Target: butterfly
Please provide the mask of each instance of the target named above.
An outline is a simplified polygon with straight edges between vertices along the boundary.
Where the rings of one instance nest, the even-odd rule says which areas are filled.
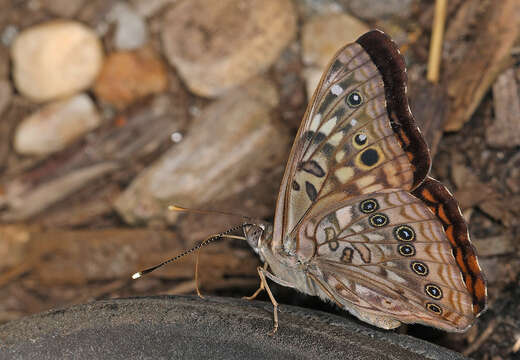
[[[406,70],[404,60],[396,44],[383,32],[375,30],[363,35],[355,42],[339,50],[326,69],[307,109],[291,150],[276,203],[274,223],[259,223],[243,225],[245,237],[264,263],[258,270],[261,281],[260,287],[250,300],[265,288],[274,306],[274,331],[278,328],[277,303],[270,290],[266,279],[327,301],[332,301],[361,320],[384,329],[393,329],[404,323],[418,323],[453,332],[465,331],[486,308],[487,293],[486,282],[470,240],[467,227],[456,200],[445,186],[428,176],[431,164],[428,147],[411,113],[406,96]]]

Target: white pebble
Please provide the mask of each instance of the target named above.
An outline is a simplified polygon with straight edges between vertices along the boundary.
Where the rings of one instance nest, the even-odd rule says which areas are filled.
[[[28,155],[45,155],[59,151],[89,131],[99,126],[101,120],[93,102],[86,94],[80,94],[71,98],[54,102],[47,105],[23,120],[16,130],[14,138],[14,146],[16,151],[21,154]]]
[[[101,43],[93,31],[79,22],[69,21],[54,21],[28,28],[16,37],[11,48],[11,54],[13,62],[13,74],[15,85],[23,95],[35,101],[40,102],[68,96],[89,88],[97,76],[103,62],[103,53]]]

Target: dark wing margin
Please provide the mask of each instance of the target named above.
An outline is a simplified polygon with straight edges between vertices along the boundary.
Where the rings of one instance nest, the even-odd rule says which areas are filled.
[[[405,62],[397,46],[388,35],[378,30],[373,30],[361,36],[356,41],[369,55],[381,74],[383,79],[385,91],[386,105],[392,128],[414,168],[414,179],[413,188],[417,187],[426,177],[430,169],[431,161],[428,147],[420,131],[410,110],[406,93],[406,89],[407,79]]]
[[[412,192],[414,196],[422,200],[434,213],[441,222],[444,228],[446,234],[452,246],[455,259],[462,273],[464,282],[473,300],[473,312],[477,316],[486,309],[487,297],[487,292],[486,281],[477,260],[476,251],[470,240],[467,226],[456,200],[446,187],[436,180],[428,176],[423,183]]]

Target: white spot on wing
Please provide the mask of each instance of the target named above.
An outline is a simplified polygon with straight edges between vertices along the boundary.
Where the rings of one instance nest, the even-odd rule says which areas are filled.
[[[359,122],[354,118],[353,118],[350,123],[351,123],[352,126],[354,126]]]
[[[340,86],[336,84],[334,84],[331,88],[332,95],[333,94],[335,95],[338,96],[343,92],[343,88]]]
[[[329,135],[336,124],[336,117],[334,117],[330,119],[321,127],[320,132],[324,133],[325,135]]]
[[[313,118],[310,125],[309,130],[314,131],[316,131],[321,121],[321,114],[316,114]]]

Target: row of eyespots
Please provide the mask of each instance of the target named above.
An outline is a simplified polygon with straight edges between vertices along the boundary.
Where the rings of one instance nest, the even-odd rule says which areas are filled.
[[[411,226],[405,224],[394,227],[393,231],[393,235],[396,240],[400,242],[397,249],[400,255],[407,257],[415,256],[416,252],[415,247],[411,244],[416,238],[416,234],[414,230]],[[375,212],[380,209],[380,206],[376,199],[371,198],[365,200],[360,203],[359,208],[362,213],[369,214],[373,213],[375,214],[370,215],[369,220],[370,225],[376,228],[386,226],[389,222],[388,216],[382,213],[374,213]],[[440,300],[443,296],[441,288],[434,284],[428,283],[424,289],[425,293],[430,297],[436,300]],[[420,261],[413,261],[409,264],[414,273],[421,276],[427,276],[429,272],[428,266],[424,263]],[[436,304],[430,302],[425,305],[427,309],[437,314],[442,314],[442,309]]]
[[[368,148],[361,153],[359,157],[359,161],[364,165],[368,167],[371,167],[377,164],[380,159],[380,155],[378,151],[372,148]],[[348,94],[346,98],[346,102],[349,107],[353,108],[357,108],[363,104],[363,98],[360,92],[355,90]],[[368,139],[366,133],[360,132],[354,136],[354,146],[359,149],[363,148],[367,142]]]

